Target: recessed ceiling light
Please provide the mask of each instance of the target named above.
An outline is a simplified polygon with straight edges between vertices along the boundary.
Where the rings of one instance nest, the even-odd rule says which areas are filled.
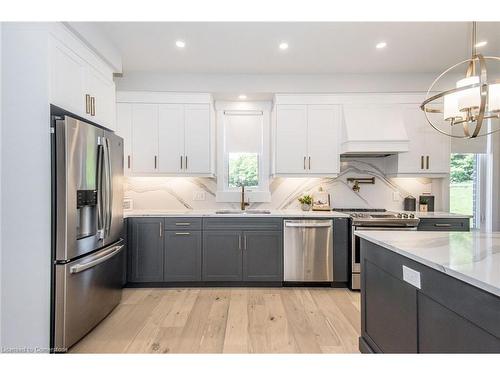
[[[379,49],[385,48],[387,45],[387,43],[385,42],[378,42],[380,43],[376,44],[376,48]]]
[[[482,47],[486,45],[487,45],[487,41],[482,41],[477,43],[476,42],[475,47]]]
[[[186,44],[185,42],[181,40],[177,40],[175,43],[177,47],[182,48],[184,48]]]
[[[288,49],[289,46],[287,42],[282,42],[279,44],[279,48],[282,50],[284,50]]]
[[[242,94],[237,97],[242,100],[247,99],[247,96],[244,94]]]

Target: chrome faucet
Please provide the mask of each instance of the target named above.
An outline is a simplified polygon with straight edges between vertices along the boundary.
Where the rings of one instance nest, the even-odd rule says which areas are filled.
[[[241,210],[244,211],[246,207],[250,205],[248,202],[245,202],[245,187],[242,183],[241,188]]]

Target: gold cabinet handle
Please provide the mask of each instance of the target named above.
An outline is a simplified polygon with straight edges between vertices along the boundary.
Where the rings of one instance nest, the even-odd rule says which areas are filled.
[[[180,168],[182,171],[183,167],[183,158],[181,154],[180,159]]]
[[[304,156],[303,163],[303,168],[305,171],[306,167],[306,156]]]
[[[185,156],[185,168],[187,171],[188,167],[188,158],[186,154]]]
[[[90,101],[91,107],[90,105],[91,116],[95,116],[95,111],[96,107],[95,102],[95,97],[91,97],[91,103]]]
[[[157,157],[155,154],[154,159],[154,169],[157,169]]]
[[[128,169],[132,168],[131,167],[131,157],[132,156],[128,155],[127,160]]]
[[[421,159],[421,169],[424,169],[424,157],[422,154]]]
[[[425,169],[429,169],[429,162],[430,158],[428,154],[426,157],[426,162],[427,168]]]
[[[311,168],[311,158],[309,155],[308,160],[308,165],[310,171]]]
[[[86,110],[86,114],[90,114],[90,95],[88,94],[86,94],[85,97]]]

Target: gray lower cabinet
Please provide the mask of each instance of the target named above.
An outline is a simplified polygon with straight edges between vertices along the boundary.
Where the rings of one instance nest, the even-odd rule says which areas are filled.
[[[243,231],[243,281],[282,281],[283,260],[282,253],[282,231]]]
[[[242,256],[242,232],[238,230],[236,231],[232,230],[228,231],[219,230],[215,231],[203,231],[203,275],[202,279],[205,281],[241,281],[243,273]]]
[[[195,231],[180,230],[176,231],[165,231],[164,246],[164,281],[180,281],[201,281],[202,253],[202,238],[201,231]]]
[[[128,240],[128,282],[155,282],[163,280],[163,261],[164,257],[163,242],[163,218],[132,218],[128,220],[129,227],[127,232]]]

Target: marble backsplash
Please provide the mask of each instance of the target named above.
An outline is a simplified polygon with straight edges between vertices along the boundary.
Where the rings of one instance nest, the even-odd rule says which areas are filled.
[[[448,210],[448,179],[412,178],[386,178],[384,171],[384,160],[375,158],[344,161],[341,164],[341,172],[337,178],[272,178],[270,188],[272,196],[272,201],[267,203],[251,203],[250,208],[285,209],[294,209],[299,208],[298,197],[305,193],[313,193],[321,187],[331,195],[331,207],[342,208],[384,208],[390,210],[403,210],[403,198],[411,194],[416,198],[423,193],[432,193],[435,197],[435,211]],[[125,181],[125,199],[131,200],[133,210],[182,210],[191,209],[195,210],[233,208],[238,208],[238,203],[217,203],[215,197],[217,187],[216,178],[160,177],[127,177]],[[375,184],[361,184],[359,193],[352,190],[352,184],[347,183],[347,177],[375,177]],[[204,196],[205,200],[195,200],[200,194]]]

